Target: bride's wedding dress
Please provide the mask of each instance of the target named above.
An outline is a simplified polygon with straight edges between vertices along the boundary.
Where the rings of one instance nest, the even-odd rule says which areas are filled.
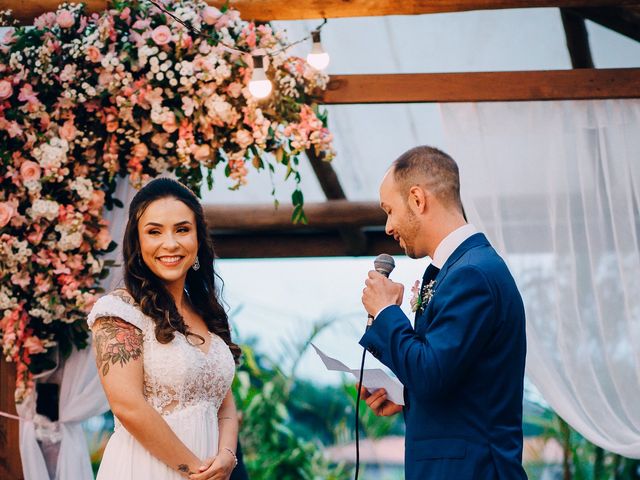
[[[234,374],[235,366],[233,357],[228,347],[222,339],[212,333],[209,349],[206,353],[199,348],[190,344],[182,334],[176,332],[173,340],[167,344],[161,344],[156,339],[154,331],[155,323],[136,307],[118,295],[111,294],[103,297],[96,302],[88,318],[90,328],[99,317],[117,317],[137,327],[144,333],[143,354],[144,382],[144,394],[148,403],[159,412],[167,423],[185,445],[201,460],[218,454],[218,423],[217,412],[230,387]],[[97,477],[98,480],[165,480],[182,479],[181,475],[150,454],[115,418],[115,429],[106,447]]]

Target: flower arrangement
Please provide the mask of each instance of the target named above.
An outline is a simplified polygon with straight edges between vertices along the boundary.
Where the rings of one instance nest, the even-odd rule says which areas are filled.
[[[329,78],[311,67],[302,59],[286,55],[286,37],[269,26],[243,21],[236,10],[219,10],[200,0],[162,2],[163,9],[145,1],[113,1],[104,13],[87,15],[82,4],[63,4],[55,11],[36,17],[33,28],[10,28],[0,44],[0,339],[4,357],[17,363],[17,402],[33,388],[32,374],[47,367],[47,352],[56,345],[64,355],[87,344],[86,316],[99,292],[99,281],[107,276],[111,264],[100,257],[116,247],[109,234],[109,226],[102,217],[103,207],[123,206],[113,195],[117,179],[127,176],[136,188],[163,171],[171,171],[198,194],[204,181],[212,188],[214,169],[223,169],[232,189],[245,184],[249,168],[276,173],[279,169],[297,184],[293,195],[294,221],[305,221],[297,167],[301,153],[311,148],[328,160],[333,157],[332,137],[326,126],[326,117],[313,103]],[[276,87],[270,98],[261,102],[253,98],[247,87],[252,72],[251,51],[267,54],[270,63],[268,73]],[[163,8],[201,32],[199,36],[172,19]],[[9,21],[6,12],[0,12],[0,23]]]
[[[436,280],[431,280],[421,288],[421,281],[417,279],[411,289],[412,297],[410,300],[410,304],[412,308],[412,311],[420,315],[425,309],[435,293],[434,291],[436,283]]]

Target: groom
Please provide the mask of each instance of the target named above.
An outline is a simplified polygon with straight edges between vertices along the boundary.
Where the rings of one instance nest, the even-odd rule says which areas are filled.
[[[523,381],[525,361],[525,315],[521,296],[507,267],[482,233],[466,222],[462,208],[458,167],[452,158],[435,148],[423,146],[411,149],[397,159],[386,174],[380,188],[381,206],[387,214],[386,233],[395,237],[410,258],[431,257],[432,262],[426,270],[417,300],[414,327],[400,308],[404,288],[374,271],[369,272],[362,298],[364,307],[375,319],[359,343],[394,372],[405,387],[405,408],[388,401],[385,390],[362,393],[369,407],[378,415],[387,416],[403,411],[406,425],[405,460],[406,480],[506,480],[527,479],[521,464],[523,442],[522,425]]]

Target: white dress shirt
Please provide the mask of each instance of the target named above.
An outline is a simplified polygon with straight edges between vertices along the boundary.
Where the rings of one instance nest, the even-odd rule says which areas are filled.
[[[471,224],[466,224],[453,231],[444,238],[437,247],[432,258],[432,264],[440,270],[454,251],[467,239],[478,232],[477,228]],[[393,305],[393,304],[384,307],[376,314],[374,318],[377,318],[378,315],[387,308]]]

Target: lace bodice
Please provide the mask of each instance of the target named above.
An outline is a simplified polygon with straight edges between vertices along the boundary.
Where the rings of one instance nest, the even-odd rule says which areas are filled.
[[[153,320],[142,313],[137,306],[129,303],[118,295],[110,294],[98,299],[88,317],[89,328],[99,317],[117,317],[133,325],[142,331],[144,336],[143,345],[144,394],[148,402],[160,413],[165,415],[197,405],[212,405],[218,410],[229,389],[234,376],[235,366],[232,354],[224,341],[216,335],[210,332],[211,340],[207,353],[190,344],[182,333],[176,332],[173,340],[167,344],[160,344],[155,337]]]

